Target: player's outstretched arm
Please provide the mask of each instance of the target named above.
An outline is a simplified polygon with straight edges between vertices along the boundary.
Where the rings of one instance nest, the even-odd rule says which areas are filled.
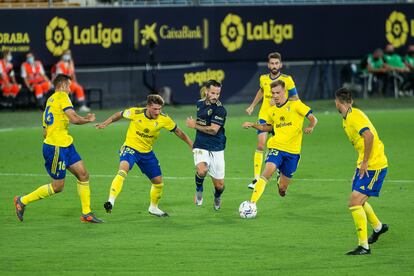
[[[304,131],[305,134],[311,134],[318,121],[316,117],[312,114],[309,114],[307,117],[310,122],[308,126],[308,127],[305,128]]]
[[[95,121],[96,118],[94,113],[89,113],[85,116],[80,116],[72,109],[68,109],[64,111],[66,112],[65,113],[69,119],[70,123],[78,125],[80,125]]]
[[[122,118],[122,113],[120,112],[116,112],[103,122],[101,123],[96,124],[95,127],[98,129],[102,129],[104,128],[110,124],[119,120]]]
[[[184,133],[180,128],[176,127],[175,131],[174,132],[177,136],[187,144],[190,148],[192,151],[193,144],[192,140],[189,137],[189,136]]]
[[[249,122],[244,122],[242,125],[242,127],[247,129],[249,128],[253,128],[261,131],[270,132],[273,130],[273,126],[272,125],[264,124],[260,124]]]
[[[246,113],[247,111],[248,115],[251,115],[253,112],[255,107],[258,103],[263,97],[263,92],[261,88],[257,91],[257,92],[255,97],[253,101],[250,106],[246,109]]]

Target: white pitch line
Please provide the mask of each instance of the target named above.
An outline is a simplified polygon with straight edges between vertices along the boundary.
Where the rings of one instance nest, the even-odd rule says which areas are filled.
[[[330,178],[324,179],[320,179],[314,178],[316,179],[304,178],[302,179],[298,178],[294,178],[295,181],[299,181],[320,182],[343,182],[352,181],[352,179],[328,179]],[[0,176],[9,176],[32,177],[48,177],[47,173],[42,174],[30,173],[1,173],[0,171]],[[177,180],[191,180],[195,178],[193,176],[189,177],[183,176],[178,177],[174,176],[163,176],[164,179]],[[404,180],[390,179],[386,179],[385,182],[396,183],[414,183],[414,179],[412,180]],[[94,174],[90,176],[93,178],[113,178],[115,175]],[[224,179],[231,180],[244,180],[248,181],[252,178],[242,177],[227,177]],[[128,178],[142,178],[146,179],[146,177],[142,175],[128,175]]]

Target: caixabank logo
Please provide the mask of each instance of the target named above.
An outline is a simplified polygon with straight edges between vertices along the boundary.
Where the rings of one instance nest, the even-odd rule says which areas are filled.
[[[294,28],[292,24],[278,24],[274,19],[270,19],[257,24],[248,21],[244,24],[242,17],[236,14],[228,13],[220,25],[221,44],[230,52],[234,52],[242,48],[245,42],[264,41],[272,41],[276,44],[280,44],[287,40],[292,40],[294,36]]]
[[[82,27],[75,25],[71,28],[68,21],[64,18],[54,17],[45,29],[46,45],[47,49],[55,56],[60,56],[65,50],[69,49],[71,43],[74,45],[99,45],[104,48],[110,48],[112,44],[118,44],[122,43],[122,28],[111,28],[105,27],[101,21],[96,24],[85,27]]]
[[[388,42],[397,48],[406,45],[408,37],[414,37],[414,19],[408,19],[404,13],[397,11],[393,11],[389,16],[386,21],[385,28],[385,35]],[[411,26],[411,34],[410,31],[410,24]]]

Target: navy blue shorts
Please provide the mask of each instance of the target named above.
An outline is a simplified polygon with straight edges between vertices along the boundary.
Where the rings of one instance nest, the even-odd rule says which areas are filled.
[[[387,173],[387,168],[382,169],[378,170],[368,170],[369,177],[368,178],[365,174],[362,179],[359,179],[359,170],[357,167],[354,177],[352,186],[352,190],[358,191],[359,192],[365,195],[370,196],[378,197],[384,180]]]
[[[266,158],[266,159],[265,163],[270,162],[274,163],[279,171],[283,173],[286,177],[291,178],[293,177],[293,173],[296,171],[300,158],[300,154],[293,154],[275,149],[269,149],[269,152]]]
[[[64,179],[66,174],[66,168],[72,165],[81,160],[80,156],[77,152],[73,144],[67,147],[62,147],[45,144],[43,144],[43,154],[45,161],[45,167],[49,175],[54,179]]]
[[[257,122],[257,124],[266,124],[266,121],[263,119],[259,119]],[[265,131],[257,130],[257,134],[265,133]],[[275,134],[273,128],[271,132],[267,132],[273,135]]]
[[[135,163],[138,165],[142,173],[146,175],[150,180],[158,176],[162,176],[161,170],[158,159],[156,158],[155,154],[151,151],[147,153],[142,153],[132,148],[127,146],[123,146],[120,150],[120,161],[128,161],[130,170],[132,169]]]

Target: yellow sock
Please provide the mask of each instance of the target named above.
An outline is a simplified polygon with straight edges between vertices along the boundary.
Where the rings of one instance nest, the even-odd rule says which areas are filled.
[[[78,180],[77,183],[77,187],[78,193],[80,197],[82,209],[82,214],[87,214],[91,212],[90,205],[90,192],[89,181],[85,181],[83,182]]]
[[[369,248],[368,244],[367,231],[367,218],[364,209],[361,205],[357,205],[359,206],[354,206],[349,208],[353,217],[357,233],[359,244],[361,246],[368,249]]]
[[[260,177],[257,181],[255,185],[255,187],[251,197],[251,202],[255,203],[259,200],[263,193],[265,189],[266,183],[267,185],[268,180],[263,177]]]
[[[157,206],[159,202],[161,197],[164,184],[162,183],[158,184],[152,184],[150,192],[150,196],[151,204]]]
[[[254,175],[256,180],[258,180],[260,177],[262,165],[263,159],[263,151],[256,150],[254,156]]]
[[[25,196],[21,197],[21,202],[26,205],[34,201],[40,200],[41,199],[52,196],[54,194],[55,194],[52,184],[46,184],[42,186],[41,186],[31,193]]]
[[[374,229],[378,231],[381,229],[382,225],[382,224],[374,212],[371,205],[367,202],[365,202],[365,204],[363,206],[364,212],[365,210],[366,216],[368,221]]]
[[[109,197],[111,197],[114,201],[121,191],[123,186],[123,183],[127,175],[127,172],[123,170],[119,170],[117,174],[113,180],[111,185]]]

